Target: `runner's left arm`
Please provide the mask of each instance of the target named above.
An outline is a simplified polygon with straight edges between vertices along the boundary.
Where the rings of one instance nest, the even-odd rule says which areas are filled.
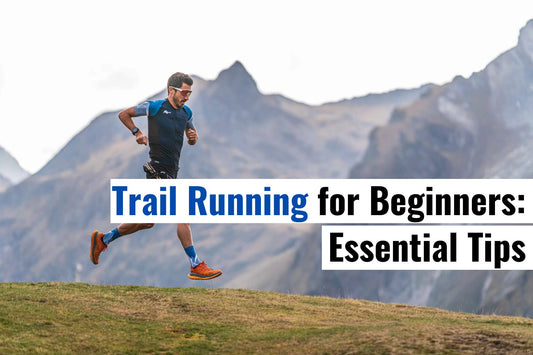
[[[193,121],[192,117],[187,121],[187,125],[185,131],[185,132],[187,139],[188,144],[191,145],[195,145],[198,140],[198,135],[195,127]]]

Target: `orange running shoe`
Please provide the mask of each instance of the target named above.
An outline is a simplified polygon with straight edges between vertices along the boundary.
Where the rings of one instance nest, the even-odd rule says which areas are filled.
[[[206,263],[203,260],[201,263],[194,268],[191,265],[191,271],[188,275],[189,278],[195,280],[206,280],[215,278],[223,274],[221,270],[215,270],[208,267]]]
[[[91,240],[91,245],[90,256],[91,260],[95,265],[99,263],[99,257],[101,253],[107,249],[107,245],[103,242],[103,239],[104,233],[100,233],[96,230],[92,233]]]

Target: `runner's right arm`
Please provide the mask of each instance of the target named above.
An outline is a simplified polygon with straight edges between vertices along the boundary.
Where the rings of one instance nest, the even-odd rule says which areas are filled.
[[[130,108],[124,110],[120,112],[118,116],[121,122],[127,127],[130,132],[136,127],[131,117],[135,117],[139,116],[135,113],[135,109],[134,107],[130,107]],[[136,141],[138,144],[142,144],[147,145],[148,139],[141,131],[142,130],[138,130],[135,134]]]

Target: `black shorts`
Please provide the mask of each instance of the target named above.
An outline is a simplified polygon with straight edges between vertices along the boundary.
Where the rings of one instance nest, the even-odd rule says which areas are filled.
[[[144,164],[143,168],[146,174],[146,179],[176,179],[178,171],[177,169],[167,167],[151,161]]]

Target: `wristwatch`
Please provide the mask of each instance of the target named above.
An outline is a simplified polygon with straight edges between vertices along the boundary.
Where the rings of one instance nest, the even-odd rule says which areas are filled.
[[[139,128],[135,127],[131,130],[131,133],[134,135],[136,135],[137,132],[139,132]]]

